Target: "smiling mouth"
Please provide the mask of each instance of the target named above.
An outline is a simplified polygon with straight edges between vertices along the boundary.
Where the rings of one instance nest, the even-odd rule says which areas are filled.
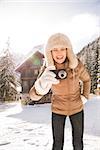
[[[61,59],[63,59],[63,56],[57,56],[56,58],[60,60]]]

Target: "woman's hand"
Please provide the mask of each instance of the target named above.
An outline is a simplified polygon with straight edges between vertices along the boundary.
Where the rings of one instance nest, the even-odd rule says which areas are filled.
[[[83,95],[81,95],[81,99],[84,105],[87,101],[87,100]]]
[[[50,66],[48,67],[47,67],[43,73],[40,77],[40,78],[37,79],[35,83],[35,88],[37,93],[41,95],[43,95],[47,94],[52,86],[52,84],[58,84],[59,82],[60,81],[55,78],[56,77],[55,73],[54,73],[49,70],[55,70],[55,66]]]

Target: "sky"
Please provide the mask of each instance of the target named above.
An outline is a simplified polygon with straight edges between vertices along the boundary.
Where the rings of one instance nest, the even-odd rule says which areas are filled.
[[[5,47],[6,49],[7,44],[6,44],[9,37],[11,51],[16,53],[17,54],[26,54],[32,51],[33,47],[46,43],[48,38],[53,34],[59,32],[66,34],[70,39],[72,43],[74,52],[76,53],[80,51],[83,47],[94,40],[99,36],[100,36],[100,1],[98,0],[86,0],[0,0],[0,51],[2,51]]]

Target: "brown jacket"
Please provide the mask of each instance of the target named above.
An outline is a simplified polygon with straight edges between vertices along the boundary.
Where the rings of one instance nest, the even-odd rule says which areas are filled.
[[[66,36],[61,34],[57,34],[55,37],[55,35],[50,38],[52,39],[49,39],[46,47],[45,54],[46,61],[47,66],[54,65],[55,65],[56,69],[66,69],[66,70],[68,74],[67,78],[63,80],[60,80],[60,83],[56,85],[52,85],[52,89],[51,87],[52,92],[52,96],[51,100],[52,104],[52,112],[59,114],[66,115],[71,115],[80,112],[83,108],[83,104],[81,98],[80,79],[83,83],[83,88],[82,95],[86,97],[87,99],[89,98],[90,86],[90,77],[86,69],[80,60],[77,59],[72,50],[71,44],[69,40]],[[50,49],[54,48],[55,44],[57,47],[56,42],[57,44],[59,43],[66,47],[68,52],[68,61],[62,64],[58,64],[53,61]],[[42,96],[37,94],[34,87],[33,85],[29,93],[33,100],[38,100],[43,97]],[[60,37],[60,38],[57,37],[61,36]],[[63,42],[62,40],[63,38]]]
[[[81,96],[81,94],[80,79],[83,83],[83,88],[82,95],[86,97],[87,99],[89,98],[90,86],[90,77],[88,73],[83,64],[79,61],[77,62],[79,62],[76,68],[75,69],[71,69],[68,67],[66,67],[66,70],[68,74],[67,78],[63,80],[61,80],[59,84],[55,85],[52,86],[52,92],[53,90],[52,99],[52,110],[55,114],[56,113],[64,115],[71,115],[81,111],[83,108],[83,103],[80,96]],[[61,69],[61,66],[57,66],[58,69]]]

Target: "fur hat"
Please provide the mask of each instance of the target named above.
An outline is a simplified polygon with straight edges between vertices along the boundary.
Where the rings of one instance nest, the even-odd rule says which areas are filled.
[[[65,35],[61,33],[57,33],[53,35],[48,39],[45,49],[45,52],[46,66],[54,66],[54,61],[52,57],[51,50],[53,50],[55,48],[67,48],[67,55],[69,62],[69,67],[72,68],[72,69],[76,67],[78,63],[78,61],[75,55],[72,50],[72,45],[68,37]]]

